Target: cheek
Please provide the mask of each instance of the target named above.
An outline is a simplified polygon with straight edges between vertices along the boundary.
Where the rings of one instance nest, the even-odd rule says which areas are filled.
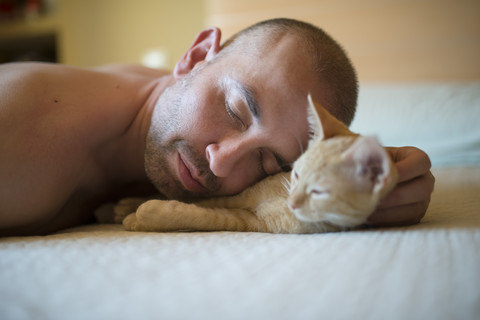
[[[200,100],[195,99],[194,101],[187,101],[183,104],[181,109],[178,113],[180,120],[182,131],[186,133],[189,139],[202,141],[205,140],[212,140],[222,126],[222,122],[217,119],[215,110],[215,104]]]
[[[193,129],[204,134],[221,130],[228,122],[228,118],[225,109],[225,103],[220,95],[212,89],[208,92],[201,91],[196,94],[194,93],[193,98],[186,103],[184,113],[186,114],[183,116],[189,119],[188,125]]]

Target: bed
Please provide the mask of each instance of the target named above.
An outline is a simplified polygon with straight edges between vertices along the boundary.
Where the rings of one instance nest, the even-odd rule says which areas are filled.
[[[416,145],[431,155],[436,183],[431,203],[426,215],[420,224],[409,227],[361,230],[349,232],[308,235],[280,235],[257,233],[218,232],[204,233],[128,233],[119,225],[98,224],[79,227],[42,237],[17,237],[0,239],[0,319],[378,319],[480,319],[480,83],[386,85],[361,85],[359,110],[351,129],[364,134],[376,134],[385,145]]]

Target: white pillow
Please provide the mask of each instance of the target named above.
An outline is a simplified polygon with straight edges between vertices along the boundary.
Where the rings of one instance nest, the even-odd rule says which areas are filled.
[[[385,146],[414,146],[426,151],[435,166],[450,165],[480,164],[480,82],[476,83],[434,84],[390,84],[386,85],[372,84],[364,84],[360,86],[359,102],[357,112],[351,127],[352,131],[365,135],[376,135]]]

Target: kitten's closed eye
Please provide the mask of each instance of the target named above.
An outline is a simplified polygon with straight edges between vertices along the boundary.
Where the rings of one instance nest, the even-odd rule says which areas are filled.
[[[313,187],[307,190],[308,195],[309,193],[312,197],[317,198],[325,198],[329,196],[330,194],[330,190],[318,187]]]

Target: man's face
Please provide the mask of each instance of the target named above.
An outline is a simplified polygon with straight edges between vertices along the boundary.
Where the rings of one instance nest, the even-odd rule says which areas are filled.
[[[147,174],[162,194],[169,198],[189,198],[201,196],[228,195],[237,193],[265,177],[286,169],[301,153],[306,147],[308,136],[306,109],[308,92],[313,92],[315,87],[312,73],[308,69],[303,57],[294,50],[296,43],[293,39],[283,38],[276,46],[257,57],[232,53],[204,67],[198,66],[192,72],[170,87],[162,94],[153,114],[147,141],[145,160]]]

